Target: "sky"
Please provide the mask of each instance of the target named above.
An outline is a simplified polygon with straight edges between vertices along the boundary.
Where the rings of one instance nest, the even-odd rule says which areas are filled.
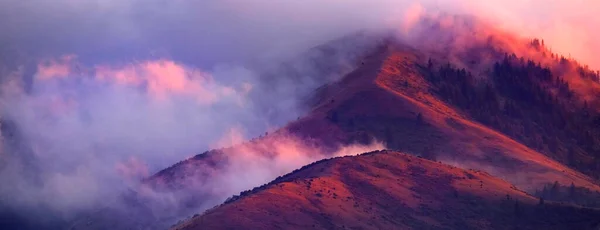
[[[419,4],[426,11],[440,11],[452,13],[476,15],[504,28],[526,36],[543,37],[557,51],[571,54],[586,63],[597,67],[600,63],[593,55],[600,47],[595,40],[599,36],[594,28],[600,21],[594,14],[600,3],[583,0],[491,0],[487,1],[469,0],[328,0],[284,1],[252,0],[196,1],[176,0],[172,1],[156,0],[147,1],[135,0],[97,0],[81,1],[65,0],[49,1],[33,0],[29,1],[3,0],[1,4],[0,17],[2,16],[0,41],[4,49],[18,49],[31,55],[53,57],[69,54],[76,54],[88,62],[121,62],[158,56],[188,62],[205,67],[220,63],[242,62],[257,58],[273,57],[278,58],[296,53],[305,48],[359,29],[372,29],[399,26],[405,18],[407,10]]]
[[[201,1],[181,0],[0,0],[0,116],[13,122],[19,130],[18,134],[26,147],[11,145],[5,142],[0,166],[20,162],[0,172],[2,182],[24,181],[22,171],[32,166],[23,159],[36,158],[35,166],[45,184],[42,192],[16,196],[15,201],[29,203],[44,202],[60,210],[79,206],[111,192],[101,188],[123,181],[123,177],[138,179],[149,175],[161,168],[216,146],[234,130],[245,140],[272,130],[306,113],[300,106],[309,94],[322,84],[333,81],[352,69],[355,59],[378,42],[376,38],[353,34],[360,31],[373,31],[393,30],[408,34],[412,33],[411,27],[421,16],[438,13],[472,15],[494,26],[522,36],[543,38],[552,51],[573,57],[594,68],[600,68],[600,35],[596,28],[600,21],[595,11],[600,8],[600,2],[581,0],[348,0],[205,0]],[[0,189],[0,196],[12,196],[34,185],[20,182],[14,189]],[[336,52],[331,55],[308,50],[329,42]],[[346,43],[331,42],[353,33]],[[56,197],[49,204],[47,197]]]

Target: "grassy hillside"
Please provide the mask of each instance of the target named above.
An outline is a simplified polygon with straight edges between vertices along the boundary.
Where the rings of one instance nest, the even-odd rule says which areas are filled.
[[[394,151],[379,151],[352,157],[345,157],[317,162],[280,178],[262,187],[246,192],[241,196],[191,219],[173,228],[178,230],[205,229],[377,229],[560,229],[592,229],[600,224],[600,211],[596,210],[548,202],[540,204],[539,200],[517,189],[510,184],[481,171],[465,170]]]

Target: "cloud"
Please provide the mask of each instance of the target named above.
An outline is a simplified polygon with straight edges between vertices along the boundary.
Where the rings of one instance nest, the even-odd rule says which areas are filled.
[[[290,55],[333,38],[361,29],[385,29],[399,25],[419,6],[423,12],[443,11],[453,14],[468,14],[487,20],[500,27],[525,36],[543,37],[554,50],[575,57],[595,67],[600,65],[594,54],[600,52],[599,38],[595,28],[600,22],[594,10],[600,6],[594,1],[579,0],[566,2],[561,0],[491,0],[487,1],[467,0],[377,0],[372,1],[356,0],[330,0],[282,1],[274,2],[266,0],[148,1],[134,0],[78,1],[64,0],[41,2],[7,0],[0,3],[2,19],[0,25],[2,46],[12,46],[40,56],[55,56],[74,53],[79,55],[84,62],[128,60],[152,56],[167,56],[182,62],[206,65],[236,61],[250,61],[259,58],[278,58],[284,55]]]
[[[300,105],[317,87],[350,71],[355,60],[365,49],[367,41],[359,36],[358,42],[352,36],[350,45],[336,45],[328,47],[327,51],[313,50],[300,54],[292,59],[284,59],[259,67],[230,64],[221,64],[210,69],[204,69],[165,58],[152,58],[122,63],[102,62],[87,64],[77,55],[67,55],[56,58],[43,58],[36,63],[5,76],[0,99],[2,123],[3,148],[0,181],[16,185],[0,189],[0,197],[16,197],[9,202],[1,204],[17,207],[27,214],[34,210],[44,210],[64,214],[67,220],[83,210],[94,209],[130,189],[140,193],[140,180],[180,160],[217,146],[227,146],[242,142],[246,136],[257,136],[273,128],[279,127],[304,113]],[[156,199],[173,200],[179,197],[161,196]],[[262,176],[277,177],[270,171]],[[228,141],[220,138],[227,135],[231,137]]]
[[[277,177],[290,172],[307,164],[329,157],[353,155],[371,151],[385,149],[384,144],[376,141],[368,145],[362,145],[358,144],[354,145],[342,146],[336,151],[332,153],[324,152],[320,147],[308,145],[306,141],[289,134],[277,134],[272,137],[265,138],[248,144],[241,144],[229,149],[224,150],[228,162],[223,170],[219,171],[208,183],[202,185],[211,190],[213,194],[218,194],[220,198],[217,203],[212,202],[211,206],[220,203],[226,198],[242,191],[250,189],[269,182]]]
[[[595,28],[600,22],[600,18],[594,11],[600,7],[600,2],[582,0],[570,1],[552,0],[548,1],[540,0],[534,0],[520,1],[516,0],[508,1],[481,1],[469,0],[464,3],[465,7],[468,12],[473,12],[478,16],[490,20],[493,24],[523,36],[544,38],[546,42],[553,50],[566,56],[571,56],[596,68],[600,68],[600,61],[595,54],[600,51],[600,42],[598,42],[600,35]]]
[[[177,220],[184,216],[196,214],[223,202],[228,198],[241,192],[267,183],[279,176],[283,175],[310,163],[326,158],[340,156],[356,155],[366,152],[385,149],[385,144],[375,141],[367,145],[355,144],[340,146],[335,152],[328,152],[318,146],[314,146],[292,134],[280,132],[244,143],[237,142],[245,139],[241,133],[233,128],[218,142],[228,144],[233,140],[235,145],[220,149],[220,152],[210,156],[212,160],[198,160],[193,158],[189,159],[177,168],[167,173],[169,176],[153,178],[149,188],[144,186],[146,192],[142,196],[151,197],[154,212],[166,218],[173,218]],[[169,187],[178,187],[174,190],[166,190],[160,189],[165,185]],[[210,161],[219,161],[218,166],[210,165]],[[196,205],[186,206],[191,203]]]
[[[170,60],[157,60],[125,66],[119,69],[113,69],[110,67],[100,66],[95,68],[95,76],[100,79],[115,84],[139,87],[144,87],[147,93],[153,97],[165,99],[172,95],[187,95],[195,98],[200,103],[207,104],[211,104],[217,101],[219,97],[234,94],[235,89],[227,87],[222,87],[218,89],[208,89],[211,87],[215,87],[210,75],[199,70],[186,68]]]
[[[72,56],[64,56],[57,60],[47,60],[41,63],[39,63],[37,68],[38,70],[37,76],[41,79],[48,79],[58,77],[66,77],[71,74],[72,70],[71,62],[75,58]]]
[[[65,0],[41,1],[0,0],[0,44],[1,104],[4,136],[11,135],[22,143],[4,142],[1,181],[8,183],[15,182],[15,187],[0,189],[2,197],[14,197],[15,203],[39,203],[63,210],[80,208],[128,187],[132,181],[208,148],[238,144],[248,137],[254,137],[304,114],[301,101],[322,84],[333,81],[352,69],[356,60],[377,42],[376,36],[356,35],[330,43],[328,49],[305,51],[357,31],[397,31],[415,44],[448,45],[439,41],[453,42],[451,48],[459,49],[471,45],[470,38],[487,39],[486,32],[465,35],[462,40],[425,33],[418,24],[422,16],[441,15],[441,13],[474,15],[498,29],[513,32],[519,35],[541,37],[552,50],[575,57],[595,68],[600,67],[600,61],[595,54],[600,52],[599,35],[596,29],[600,19],[594,12],[600,5],[594,1],[526,0],[371,0],[314,0],[292,1],[248,0],[208,0],[202,1],[122,0],[86,1]],[[232,168],[219,179],[226,184],[219,188],[216,180],[207,185],[224,195],[259,184],[320,157],[305,154],[308,148],[297,141],[284,139],[280,142],[236,150],[244,154],[230,165],[247,169],[249,173],[244,174]],[[459,31],[470,25],[454,23],[449,16],[440,22],[446,29]],[[257,152],[272,150],[285,153],[267,159]],[[23,171],[31,171],[33,179],[23,179]],[[507,39],[503,44],[511,46],[513,41]]]
[[[229,127],[238,123],[249,125],[236,116],[245,117],[250,121],[262,121],[267,124],[252,108],[245,108],[247,87],[223,86],[211,81],[209,74],[171,61],[158,60],[141,62],[122,66],[97,65],[78,71],[68,66],[82,66],[73,58],[61,58],[39,64],[30,92],[14,89],[10,95],[3,95],[3,120],[14,123],[13,129],[19,132],[19,137],[6,137],[27,147],[29,151],[6,149],[12,158],[24,160],[14,162],[24,164],[26,155],[37,160],[33,163],[38,169],[37,176],[43,182],[38,185],[28,179],[22,179],[22,187],[16,186],[13,191],[6,191],[1,196],[13,196],[22,190],[30,193],[21,204],[50,206],[58,210],[78,209],[92,204],[108,194],[112,194],[127,187],[131,179],[137,179],[206,148]],[[15,171],[13,175],[3,175],[19,178],[20,171]],[[261,131],[260,122],[255,127]]]
[[[295,54],[310,47],[354,31],[360,27],[366,28],[383,22],[379,15],[390,15],[389,11],[398,7],[391,8],[376,4],[369,4],[363,1],[345,1],[343,5],[338,1],[291,1],[276,3],[264,0],[188,1],[149,1],[132,0],[118,1],[114,0],[83,2],[61,0],[50,3],[40,3],[10,0],[1,2],[2,13],[8,20],[2,20],[0,28],[3,32],[0,38],[7,46],[13,46],[39,56],[54,56],[75,53],[85,62],[128,60],[147,57],[152,55],[167,56],[182,62],[206,65],[239,61],[249,61],[258,58],[278,58]],[[369,9],[360,11],[356,8]]]

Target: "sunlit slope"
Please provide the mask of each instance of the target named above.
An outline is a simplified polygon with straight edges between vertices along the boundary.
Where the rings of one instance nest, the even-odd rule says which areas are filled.
[[[517,189],[507,182],[480,171],[465,170],[410,155],[392,151],[379,151],[352,157],[345,157],[322,161],[312,164],[247,193],[173,228],[189,230],[194,229],[387,229],[512,229],[516,227],[520,229],[591,229],[597,226],[600,219],[600,211],[546,202],[540,206],[539,200]]]
[[[541,183],[558,181],[562,184],[574,183],[578,186],[592,188],[598,190],[592,179],[512,139],[493,129],[472,120],[470,116],[434,93],[435,89],[424,76],[420,68],[427,63],[427,57],[412,49],[395,44],[380,49],[379,53],[365,60],[364,64],[340,82],[323,88],[320,93],[320,103],[310,115],[289,125],[287,129],[308,138],[319,139],[325,144],[336,143],[368,142],[371,138],[386,142],[388,148],[400,150],[468,168],[480,169],[507,180],[523,189],[533,189]]]

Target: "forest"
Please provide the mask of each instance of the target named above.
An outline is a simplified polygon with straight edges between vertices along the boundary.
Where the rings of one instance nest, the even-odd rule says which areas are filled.
[[[490,69],[487,78],[476,77],[468,71],[449,64],[435,65],[430,59],[427,65],[423,67],[424,73],[435,89],[435,93],[444,101],[464,111],[468,116],[505,134],[557,160],[596,178],[600,178],[600,141],[597,137],[600,133],[600,114],[595,110],[591,109],[587,101],[583,101],[576,97],[568,82],[549,68],[533,61],[518,57],[514,54],[505,54],[503,59],[496,62]],[[586,67],[578,67],[579,77],[598,79],[598,73],[591,71]],[[557,58],[557,62],[562,63],[570,61],[563,57]]]

